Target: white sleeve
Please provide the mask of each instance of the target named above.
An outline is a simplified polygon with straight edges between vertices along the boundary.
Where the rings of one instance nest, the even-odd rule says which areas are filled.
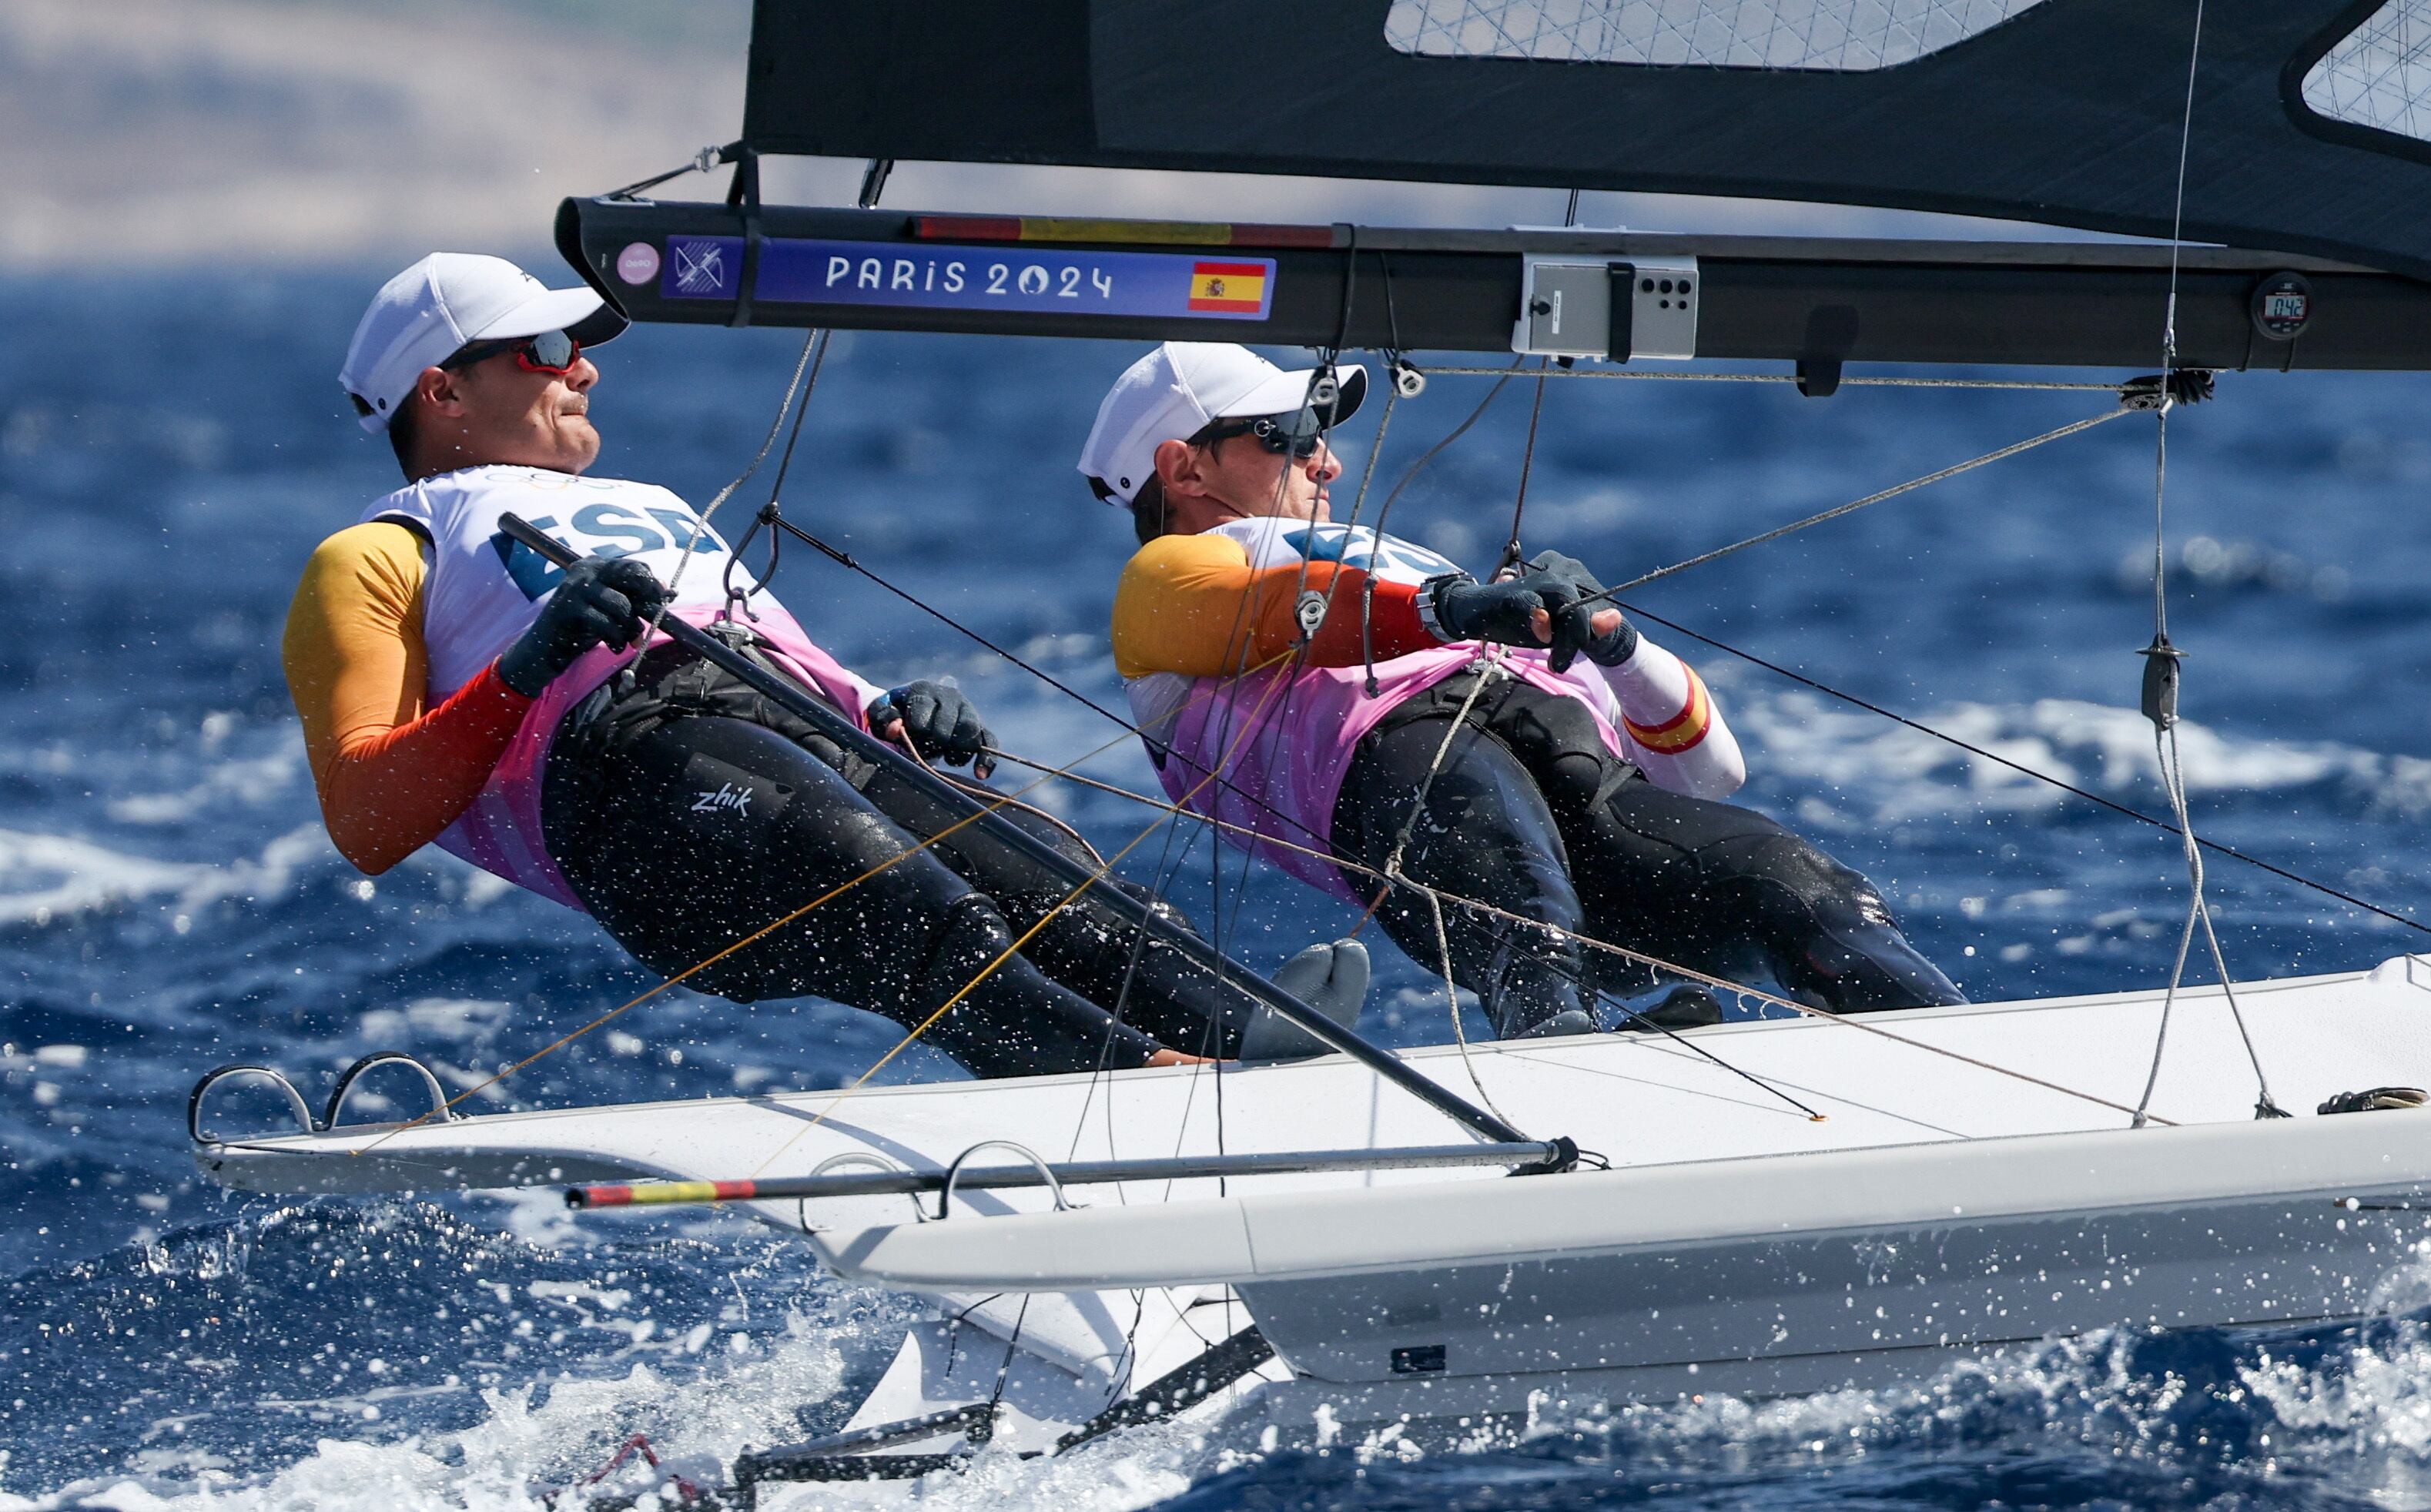
[[[1747,774],[1742,751],[1702,681],[1686,663],[1642,635],[1630,659],[1613,668],[1594,667],[1610,701],[1603,711],[1624,738],[1628,755],[1658,788],[1689,796],[1709,799],[1726,798],[1742,785]],[[1579,667],[1593,667],[1582,657]]]

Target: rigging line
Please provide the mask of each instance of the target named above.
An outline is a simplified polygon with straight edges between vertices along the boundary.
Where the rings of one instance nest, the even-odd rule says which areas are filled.
[[[780,406],[761,446],[746,469],[714,495],[700,515],[701,528],[689,537],[667,586],[671,599],[700,541],[708,534],[708,523],[718,508],[758,471],[776,442],[813,361],[814,354],[823,356],[825,330],[813,330],[807,335]]]
[[[1276,676],[1284,690],[1281,706],[1266,728],[1269,763],[1288,726],[1292,703],[1300,689],[1300,678],[1316,631],[1331,612],[1340,590],[1346,559],[1338,557],[1314,623],[1301,622],[1289,666]],[[1342,343],[1347,338],[1350,304],[1355,289],[1355,231],[1353,256],[1346,261],[1342,324],[1333,346],[1322,351],[1320,363],[1312,371],[1303,403],[1313,405],[1319,384],[1333,384],[1338,402]],[[1211,851],[1210,922],[1219,950],[1225,935],[1222,890],[1222,854],[1220,848]],[[1388,424],[1394,400],[1389,392],[1376,445],[1365,469],[1350,524],[1354,528],[1380,455],[1384,424]],[[1302,548],[1295,583],[1294,608],[1296,619],[1313,595],[1307,584],[1315,567],[1315,552]],[[1245,848],[1233,894],[1233,917],[1236,922],[1245,902],[1250,873],[1257,858],[1254,847]],[[1278,471],[1270,506],[1273,513],[1280,515],[1298,459],[1286,456]],[[1241,620],[1253,609],[1254,591],[1237,606],[1233,637],[1239,637]],[[1217,1061],[1213,1074],[1217,1078],[1218,1138],[1222,1138],[1221,1061]],[[1230,753],[1208,776],[1213,780],[1230,765]],[[1371,549],[1367,573],[1372,577],[1375,552]],[[1227,700],[1227,729],[1232,707]],[[1237,791],[1233,785],[1225,781],[1223,789]],[[1259,716],[1253,712],[1249,724],[1254,727]],[[1202,781],[1193,794],[1207,786]]]
[[[1349,525],[1350,533],[1356,529],[1383,450],[1400,395],[1398,382],[1388,377],[1383,411],[1355,498]],[[1362,658],[1371,681],[1373,677],[1373,616],[1375,572],[1382,542],[1380,530],[1369,549],[1367,570],[1363,573],[1361,594],[1361,626]],[[1330,613],[1333,595],[1329,591],[1328,606]]]
[[[690,173],[707,173],[730,160],[726,154],[743,149],[744,144],[740,141],[724,145],[705,146],[682,165],[609,191],[599,198],[612,201],[633,199],[642,191]]]
[[[2068,782],[1943,731],[1702,633],[1636,606],[1616,601],[1616,606],[1635,616],[1839,701],[1885,718],[1899,724],[2165,832],[2183,835],[2183,831],[2170,822]],[[2431,925],[2379,906],[2221,842],[2204,839],[2196,840],[2202,848],[2241,862],[2364,911],[2430,935]]]
[[[715,511],[762,466],[799,390],[800,403],[767,507],[775,508],[832,337],[832,328],[813,329],[806,339],[804,351],[768,436],[746,471],[713,499],[700,517],[704,527]],[[858,195],[859,208],[874,208],[893,167],[892,159],[870,158]],[[670,603],[700,536],[697,532],[688,542],[667,587]],[[743,166],[737,166],[737,185],[742,184]],[[734,600],[729,595],[727,606],[730,613]]]
[[[1597,987],[1576,972],[1555,968],[1557,972],[1621,1011],[1626,1016],[1789,1105],[1814,1121],[1824,1117],[1764,1079],[1725,1060],[1645,1014],[1616,994]],[[1247,837],[1272,847],[1292,851],[1383,882],[1390,882],[1383,872],[1314,849],[1270,837],[1247,825],[1194,813],[1203,827]],[[1400,884],[1419,893],[1562,939],[1591,944],[1587,937],[1403,877]],[[1160,799],[1073,772],[1060,773],[1061,779],[1146,806],[1160,806]],[[1651,956],[1641,957],[1622,947],[1608,947],[1636,963],[1659,971],[1672,970],[1668,964]],[[1043,772],[1050,770],[1042,763],[997,750],[999,760]],[[1762,990],[1723,983],[1731,990],[1764,997]],[[1509,943],[1511,935],[1494,936],[1498,943]]]
[[[1529,424],[1523,449],[1510,530],[1495,573],[1498,577],[1519,563],[1522,555],[1521,531],[1546,390],[1545,377],[1551,359],[1540,357]]]
[[[1897,388],[2077,391],[2117,391],[2117,384],[2085,381],[1907,377],[1896,375],[1851,376],[1840,378],[1840,387],[1892,387]],[[1783,384],[1798,383],[1795,374],[1690,372],[1632,369],[1555,368],[1543,374],[1549,378]],[[1428,367],[1428,374],[1494,376],[1508,371],[1498,367],[1453,365]]]
[[[1281,686],[1283,695],[1275,718],[1266,724],[1267,764],[1282,742],[1316,630],[1331,608],[1342,576],[1338,570],[1332,574],[1315,625],[1302,621],[1288,666],[1277,673],[1245,726],[1244,739],[1255,731],[1273,687]],[[1327,413],[1339,414],[1340,382],[1339,358],[1348,332],[1356,280],[1356,233],[1354,228],[1345,274],[1341,324],[1333,345],[1324,350],[1312,373],[1302,403],[1313,407],[1319,385],[1333,385],[1336,400]],[[1211,846],[1210,929],[1216,948],[1221,953],[1229,935],[1222,897],[1222,849]],[[1193,1072],[1193,1097],[1200,1075],[1213,1077],[1216,1147],[1220,1154],[1226,1146],[1223,1059],[1212,1057]],[[1232,920],[1236,925],[1246,904],[1246,892],[1257,858],[1254,848],[1244,849],[1233,891]],[[1278,470],[1270,505],[1270,513],[1281,515],[1299,459],[1285,454]],[[1296,580],[1293,607],[1296,621],[1310,596],[1308,581],[1316,564],[1313,551],[1303,549]],[[1193,797],[1232,764],[1229,746],[1224,758],[1191,792]],[[1235,637],[1242,618],[1253,608],[1247,597],[1236,608]],[[1226,699],[1226,729],[1232,712],[1232,700]],[[1219,1180],[1219,1193],[1229,1188]]]
[[[756,1176],[782,1155],[812,1129],[820,1125],[887,1064],[902,1053],[1074,902],[1111,872],[1114,867],[1183,809],[1183,806],[1207,785],[1205,779],[1182,797],[1165,804],[1164,812],[1050,908],[943,1004],[849,1085],[840,1090],[816,1116],[802,1124],[753,1171]],[[975,812],[953,827],[975,821],[981,816]],[[1252,712],[1252,723],[1264,706],[1263,695],[1259,710]],[[1277,684],[1269,683],[1268,694]]]
[[[1506,1122],[1511,1121],[1499,1108],[1484,1086],[1473,1059],[1461,1020],[1457,990],[1440,899],[1431,890],[1426,893],[1432,915],[1437,945],[1440,972],[1447,995],[1448,1010],[1453,1035],[1464,1068],[1482,1104]]]
[[[2145,1090],[2135,1116],[2138,1127],[2145,1122],[2163,1055],[2171,1009],[2181,984],[2193,932],[2200,923],[2228,1008],[2257,1080],[2256,1118],[2288,1117],[2272,1096],[2262,1063],[2237,1000],[2205,893],[2205,871],[2192,825],[2177,734],[2177,655],[2166,634],[2166,541],[2165,533],[2167,428],[2172,399],[2169,381],[2176,367],[2176,313],[2185,192],[2204,13],[2203,0],[2196,0],[2173,198],[2171,273],[2162,340],[2163,373],[2156,410],[2154,492],[2154,640],[2145,653],[2148,659],[2144,713],[2154,722],[2156,759],[2182,840],[2190,880],[2188,915],[2165,996]]]
[[[1420,455],[1388,492],[1380,507],[1374,530],[1380,540],[1384,536],[1392,507],[1404,490],[1433,459],[1460,438],[1481,419],[1511,379],[1520,372],[1525,360],[1524,356],[1501,372],[1496,382],[1467,418]],[[1371,698],[1378,693],[1371,646],[1365,669],[1365,690]]]
[[[1869,507],[2114,421],[2135,411],[2121,407],[2101,413],[1783,525],[1641,574],[1581,598],[1580,604],[1594,603],[1759,545],[1773,541]]]
[[[1127,734],[1142,733],[1114,711],[1009,650],[868,568],[856,557],[781,516],[772,522],[775,527],[790,535],[909,605],[929,615],[1013,665],[1101,716],[1122,726]]]
[[[1546,377],[1552,365],[1551,357],[1539,356],[1529,424],[1523,449],[1509,533],[1496,570],[1496,577],[1518,566],[1523,557],[1521,532],[1546,392]],[[1564,226],[1576,226],[1582,191],[1574,188],[1568,192]]]
[[[779,519],[779,526],[864,578],[1118,726],[1126,735],[1134,736],[1162,751],[1165,745],[1119,714],[1057,678],[865,566],[857,559],[787,520]],[[1225,793],[1321,842],[1325,837],[1219,774],[1215,781]],[[1226,680],[1250,675],[1283,658],[1280,657],[1257,667],[1249,668]],[[1233,633],[1238,633],[1238,614]]]
[[[1768,990],[1734,982],[1661,957],[1545,922],[1487,903],[1403,877],[1397,884],[1421,893],[1433,893],[1453,906],[1569,939],[1584,948],[1597,951],[1706,986],[1828,1022],[1841,1024],[1990,1072],[2123,1113],[2137,1111],[2128,1105],[1959,1052],[1920,1041],[1861,1021],[1863,1017],[1819,1008]],[[1812,1111],[1764,1081],[1700,1049],[1700,1054],[1806,1112]],[[1147,795],[1076,777],[1067,773],[1061,775],[1158,807],[1168,806]],[[1336,862],[1370,876],[1382,876],[1377,871],[1350,862]],[[1274,846],[1320,854],[1261,836]],[[2173,1122],[2154,1114],[2149,1122],[2175,1126]],[[1663,1031],[1677,1042],[1689,1043],[1675,1033]],[[1241,828],[1212,820],[1218,827]]]
[[[813,1128],[822,1124],[844,1101],[865,1086],[872,1077],[914,1042],[1041,932],[1045,927],[1168,821],[1169,814],[1152,822],[1026,929],[940,1005],[850,1084],[840,1089],[832,1101],[761,1162],[752,1174],[762,1173]]]
[[[1115,1028],[1123,1022],[1123,1013],[1135,973],[1144,955],[1147,931],[1137,930],[1120,988],[1087,1083],[1065,1158],[1076,1160],[1102,1082],[1110,1070]],[[1152,889],[1160,899],[1202,831],[1193,830],[1184,841],[1181,859],[1174,856],[1174,842],[1182,828],[1174,825],[1166,831],[1165,845],[1150,873]],[[1109,1158],[1118,1157],[1109,1090],[1107,1096],[1107,1149]]]
[[[863,871],[793,911],[710,955],[507,1067],[432,1109],[393,1128],[350,1155],[365,1155],[393,1138],[445,1113],[471,1097],[506,1079],[699,972],[739,952],[871,878],[916,856],[963,828],[1015,802],[1022,795],[1055,779],[1051,772],[982,808],[979,808],[905,850]],[[1121,742],[1119,736],[1073,761],[1076,767]]]

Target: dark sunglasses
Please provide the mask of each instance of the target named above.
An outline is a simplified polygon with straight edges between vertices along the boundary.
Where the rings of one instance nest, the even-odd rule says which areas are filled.
[[[562,329],[522,338],[469,343],[440,364],[443,369],[458,370],[506,353],[513,353],[523,371],[562,376],[569,373],[580,355],[581,344]]]
[[[1328,426],[1314,408],[1304,407],[1297,411],[1275,415],[1217,420],[1203,427],[1189,440],[1192,445],[1208,445],[1241,435],[1254,436],[1269,452],[1300,459],[1310,458],[1321,445]]]

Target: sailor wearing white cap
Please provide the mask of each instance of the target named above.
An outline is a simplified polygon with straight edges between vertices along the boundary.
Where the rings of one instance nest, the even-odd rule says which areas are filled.
[[[1377,908],[1389,935],[1432,972],[1445,957],[1505,1037],[1590,1031],[1598,991],[1644,989],[1640,967],[1578,947],[1590,937],[1725,977],[1754,969],[1816,1005],[1846,1010],[1958,1001],[1955,988],[1903,939],[1871,884],[1765,817],[1720,801],[1745,779],[1741,752],[1697,673],[1593,597],[1602,590],[1583,563],[1550,551],[1481,582],[1425,546],[1332,522],[1331,484],[1341,473],[1326,434],[1365,394],[1364,370],[1284,372],[1237,345],[1169,342],[1136,359],[1105,395],[1079,464],[1099,499],[1130,509],[1141,546],[1123,572],[1113,608],[1114,658],[1169,795],[1224,822],[1226,839],[1247,844],[1318,888]],[[1410,888],[1377,889],[1389,861],[1411,880],[1501,911],[1436,910]],[[1508,926],[1513,913],[1554,927],[1543,933]],[[1701,992],[1675,1012],[1718,1012]]]
[[[982,1075],[1179,1062],[1178,1045],[1233,1054],[1256,1006],[1235,989],[1159,949],[1134,953],[1129,925],[1090,906],[1038,917],[1063,889],[965,837],[932,843],[939,823],[770,702],[650,628],[661,612],[714,629],[874,730],[947,764],[970,764],[994,739],[957,690],[923,680],[883,692],[820,650],[679,495],[652,485],[584,475],[600,448],[589,404],[600,374],[584,352],[624,330],[626,319],[590,289],[553,291],[497,258],[437,253],[388,281],[360,320],[341,375],[366,429],[387,432],[408,481],[316,550],[290,611],[283,654],[327,822],[342,854],[375,874],[430,842],[543,895],[587,911],[645,964],[688,983],[742,1001],[813,994],[895,1017]],[[512,511],[580,557],[561,573],[500,528]],[[728,583],[752,592],[749,624],[728,619]],[[1036,931],[1036,958],[1016,953],[1009,915]],[[1098,1008],[1128,990],[1128,1022]],[[793,915],[747,946],[720,950]]]

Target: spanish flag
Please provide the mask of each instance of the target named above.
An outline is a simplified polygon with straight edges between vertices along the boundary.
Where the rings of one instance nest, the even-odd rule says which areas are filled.
[[[1268,264],[1262,262],[1195,261],[1187,307],[1192,312],[1260,314],[1263,310]]]
[[[1693,668],[1682,665],[1687,675],[1688,694],[1682,710],[1670,719],[1650,727],[1623,718],[1628,736],[1648,752],[1667,756],[1679,756],[1703,741],[1712,724],[1711,696]]]

